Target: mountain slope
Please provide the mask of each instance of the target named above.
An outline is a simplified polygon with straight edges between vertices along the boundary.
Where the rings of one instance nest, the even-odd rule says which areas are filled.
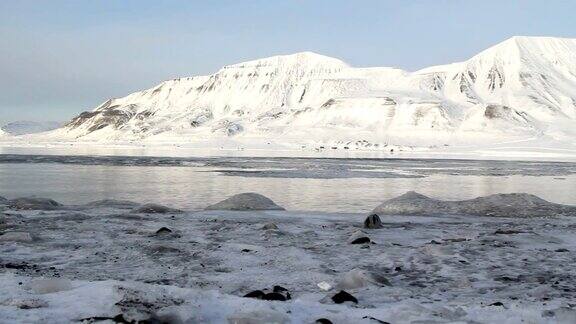
[[[212,75],[178,79],[166,81],[153,88],[131,94],[123,98],[109,100],[90,112],[84,112],[50,135],[56,138],[105,141],[150,141],[179,142],[207,140],[234,136],[236,140],[273,139],[289,143],[346,143],[351,145],[390,144],[431,145],[435,144],[501,141],[534,137],[555,140],[574,140],[576,132],[572,130],[576,116],[576,40],[544,37],[514,37],[490,48],[464,62],[427,68],[414,73],[392,68],[354,68],[336,59],[308,52],[279,56],[227,66]]]
[[[25,121],[17,121],[6,124],[0,128],[0,129],[6,133],[10,135],[21,135],[39,133],[48,131],[56,129],[62,126],[62,123],[56,122],[47,122]]]

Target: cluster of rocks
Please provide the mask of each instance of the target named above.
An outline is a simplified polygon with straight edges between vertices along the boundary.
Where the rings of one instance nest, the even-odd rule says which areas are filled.
[[[242,296],[248,298],[252,298],[270,301],[286,301],[291,299],[291,295],[287,289],[281,286],[277,285],[270,289],[272,290],[268,289],[256,290],[248,293]]]

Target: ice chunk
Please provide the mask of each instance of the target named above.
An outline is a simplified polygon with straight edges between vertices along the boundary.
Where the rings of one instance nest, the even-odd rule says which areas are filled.
[[[29,197],[31,198],[19,198],[12,200],[8,201],[8,206],[13,209],[24,210],[53,210],[61,208],[62,206],[61,204],[51,199],[43,198],[35,198]]]
[[[141,213],[154,214],[175,213],[180,213],[181,211],[177,209],[173,209],[162,205],[156,204],[146,204],[132,210],[133,213]]]
[[[342,275],[339,282],[337,286],[339,289],[346,290],[356,289],[372,284],[379,286],[385,286],[390,285],[389,281],[384,277],[372,272],[360,269],[354,269]]]
[[[317,286],[323,291],[328,291],[332,289],[332,286],[327,282],[324,281],[317,284]]]
[[[501,217],[548,217],[564,215],[565,216],[576,216],[576,206],[570,206],[552,203],[542,199],[536,196],[524,193],[498,194],[467,200],[457,201],[444,201],[430,198],[416,192],[410,191],[403,195],[386,201],[374,209],[373,213],[379,215],[433,215],[450,214]]]
[[[13,232],[7,232],[3,234],[0,235],[0,242],[5,242],[9,241],[18,242],[32,242],[33,238],[30,233],[26,232],[15,231]]]
[[[220,202],[210,206],[206,207],[206,210],[232,210],[237,211],[260,210],[285,210],[276,204],[270,199],[262,195],[255,193],[242,193],[233,196]]]
[[[46,294],[58,292],[62,291],[71,290],[72,286],[70,281],[66,279],[54,278],[43,278],[41,279],[36,279],[32,281],[28,284],[28,288],[32,291],[37,294]]]

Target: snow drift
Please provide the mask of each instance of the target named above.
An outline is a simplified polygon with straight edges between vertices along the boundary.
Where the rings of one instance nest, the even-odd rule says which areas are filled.
[[[413,191],[410,191],[403,195],[386,201],[374,209],[372,213],[379,215],[420,215],[424,216],[433,215],[466,215],[481,216],[504,217],[542,217],[565,216],[576,216],[576,206],[570,206],[552,203],[533,195],[524,193],[500,194],[496,194],[463,201],[444,201],[431,198]]]
[[[576,117],[576,40],[545,37],[514,37],[484,51],[464,62],[432,67],[413,72],[392,68],[354,68],[339,60],[308,52],[273,57],[226,66],[211,75],[176,79],[163,82],[153,88],[133,93],[125,97],[108,100],[92,111],[81,113],[61,128],[51,133],[48,138],[87,141],[107,141],[190,142],[232,137],[239,141],[275,139],[287,143],[332,143],[348,147],[371,147],[392,144],[420,146],[453,143],[487,143],[511,139],[540,138],[571,143],[576,136],[573,125]]]
[[[238,211],[261,210],[284,210],[284,208],[280,207],[270,199],[262,195],[255,193],[242,193],[233,196],[222,201],[218,203],[206,207],[206,210],[231,210]]]

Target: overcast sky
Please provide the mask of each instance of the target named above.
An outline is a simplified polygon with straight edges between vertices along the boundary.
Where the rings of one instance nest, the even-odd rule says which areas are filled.
[[[212,73],[224,65],[261,57],[307,50],[339,58],[354,66],[392,66],[413,70],[428,66],[463,60],[488,47],[515,35],[576,37],[576,1],[443,1],[439,0],[407,1],[339,1],[335,0],[297,1],[194,1],[138,0],[104,1],[17,0],[0,2],[0,123],[17,120],[65,120],[81,111],[90,110],[108,98],[122,96],[134,91],[150,87],[166,79]]]

